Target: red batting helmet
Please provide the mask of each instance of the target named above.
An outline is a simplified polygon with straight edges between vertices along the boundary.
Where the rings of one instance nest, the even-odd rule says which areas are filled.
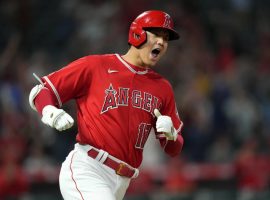
[[[165,29],[169,31],[169,40],[175,40],[179,39],[179,35],[174,29],[174,24],[172,19],[169,14],[166,13],[162,11],[154,10],[149,10],[151,11],[146,11],[141,14],[132,22],[130,27],[129,34],[128,43],[136,47],[138,47],[144,43],[145,43],[147,39],[147,35],[145,30],[149,28],[161,28]]]

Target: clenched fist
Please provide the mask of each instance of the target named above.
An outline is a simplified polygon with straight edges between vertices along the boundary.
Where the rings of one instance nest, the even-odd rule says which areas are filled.
[[[177,133],[174,127],[172,122],[171,117],[163,115],[162,116],[158,109],[156,109],[155,108],[154,113],[157,118],[156,126],[157,132],[162,132],[164,133],[167,140],[171,140],[176,141],[177,137]]]
[[[62,131],[70,128],[73,126],[74,122],[73,118],[62,109],[59,109],[53,106],[49,105],[48,105],[44,107],[42,111],[42,117],[41,121],[45,124],[49,126],[58,130],[58,131]]]

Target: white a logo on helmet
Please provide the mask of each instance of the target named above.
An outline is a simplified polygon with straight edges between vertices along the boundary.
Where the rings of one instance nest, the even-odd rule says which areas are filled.
[[[165,16],[164,24],[163,22],[163,27],[168,28],[172,28],[170,27],[171,21],[171,19],[169,15],[167,13]]]

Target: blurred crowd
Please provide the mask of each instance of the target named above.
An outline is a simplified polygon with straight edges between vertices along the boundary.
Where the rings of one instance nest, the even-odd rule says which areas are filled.
[[[174,159],[167,157],[160,149],[154,138],[149,139],[140,177],[132,183],[127,199],[220,199],[202,189],[209,182],[229,180],[222,187],[235,191],[232,196],[223,196],[224,199],[251,200],[270,199],[270,78],[270,1],[264,0],[173,0],[169,1],[93,0],[35,0],[1,0],[0,5],[0,180],[0,199],[31,199],[30,191],[34,184],[47,183],[57,183],[59,168],[61,163],[75,142],[76,126],[62,134],[42,124],[37,113],[32,111],[28,103],[28,93],[37,82],[32,75],[33,71],[41,77],[64,66],[74,60],[87,54],[125,53],[128,48],[127,41],[129,25],[138,14],[148,9],[160,9],[166,11],[174,18],[176,27],[181,36],[180,40],[170,43],[167,54],[155,69],[170,80],[174,89],[180,116],[184,124],[183,136],[185,140],[183,152]],[[64,108],[75,117],[74,104],[71,102]]]

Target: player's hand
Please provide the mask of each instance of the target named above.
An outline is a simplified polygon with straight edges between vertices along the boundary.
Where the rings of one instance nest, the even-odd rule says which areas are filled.
[[[73,126],[74,122],[73,118],[62,109],[59,109],[53,106],[49,105],[48,105],[44,107],[42,111],[42,117],[41,121],[45,124],[49,126],[58,130],[58,131],[62,131],[70,128]]]
[[[176,141],[177,137],[177,133],[174,127],[172,122],[171,117],[163,115],[162,116],[158,109],[156,109],[155,108],[154,113],[157,118],[156,126],[157,132],[162,132],[164,133],[167,140],[171,140]]]

